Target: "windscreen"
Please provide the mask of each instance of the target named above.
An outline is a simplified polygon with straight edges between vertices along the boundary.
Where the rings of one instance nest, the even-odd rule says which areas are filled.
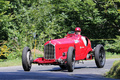
[[[76,32],[72,31],[69,31],[68,34],[74,34]]]

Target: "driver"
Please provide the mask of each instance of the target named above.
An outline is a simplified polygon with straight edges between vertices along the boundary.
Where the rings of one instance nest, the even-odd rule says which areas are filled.
[[[75,29],[75,34],[77,35],[81,35],[81,28],[77,27]],[[83,36],[81,36],[81,38],[83,41],[85,46],[87,46],[87,42],[85,37]]]
[[[77,34],[81,35],[81,28],[77,27],[75,29],[75,34],[76,34],[79,35]]]

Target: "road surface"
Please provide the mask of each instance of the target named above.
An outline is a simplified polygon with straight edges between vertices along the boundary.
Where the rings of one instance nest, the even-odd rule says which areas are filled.
[[[95,63],[94,60],[90,61],[84,61],[84,64],[81,63],[79,64],[76,63],[75,65],[75,69],[74,72],[69,72],[66,70],[61,70],[59,67],[59,66],[48,65],[46,66],[47,65],[41,66],[42,65],[38,66],[37,64],[32,66],[32,68],[30,72],[24,72],[22,66],[6,67],[1,67],[0,70],[0,80],[102,80],[100,79],[105,80],[119,80],[117,79],[112,79],[103,77],[105,73],[109,71],[112,66],[113,62],[116,60],[120,60],[120,59],[109,59],[105,61],[107,62],[106,63],[104,67],[105,68],[97,68]]]

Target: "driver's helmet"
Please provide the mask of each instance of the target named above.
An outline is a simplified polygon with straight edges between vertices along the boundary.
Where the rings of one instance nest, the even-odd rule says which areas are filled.
[[[75,28],[75,32],[81,32],[81,28],[77,27]]]

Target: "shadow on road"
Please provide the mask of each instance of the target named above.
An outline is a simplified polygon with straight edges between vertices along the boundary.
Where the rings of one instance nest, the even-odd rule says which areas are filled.
[[[67,77],[68,75],[59,74],[51,73],[35,72],[0,72],[0,80],[57,80],[66,79],[63,77]],[[67,78],[70,80],[71,80],[69,77]],[[72,77],[71,76],[71,78],[72,78]]]
[[[40,71],[50,71],[55,72],[53,71],[62,72],[68,72],[67,69],[62,69],[59,67],[55,67],[50,69],[44,70],[37,70]],[[89,68],[93,68],[94,69],[98,67],[75,67],[75,71],[77,69]]]
[[[22,71],[24,72],[0,72],[0,80],[99,80],[103,79],[101,80],[106,80],[109,78],[105,78],[99,75],[93,74],[70,74],[70,75],[63,73],[58,73],[44,72],[26,72]],[[108,79],[110,80],[115,80],[117,79]]]

